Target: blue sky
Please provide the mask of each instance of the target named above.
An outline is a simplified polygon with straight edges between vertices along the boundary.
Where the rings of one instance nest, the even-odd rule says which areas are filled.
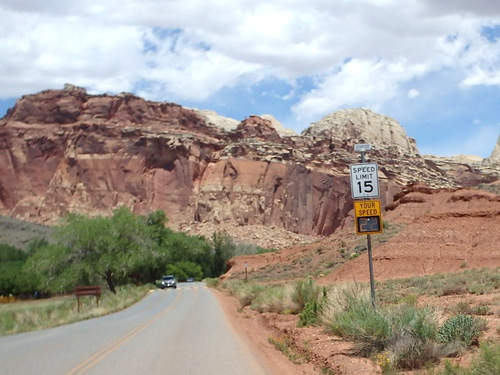
[[[448,156],[467,154],[489,157],[500,134],[500,3],[496,0],[405,0],[403,8],[399,0],[209,0],[108,0],[50,1],[28,0],[0,0],[0,49],[0,117],[21,96],[70,83],[85,87],[90,94],[132,92],[149,100],[173,102],[189,107],[214,110],[224,116],[242,120],[250,115],[271,114],[285,126],[299,133],[324,116],[342,108],[368,108],[396,119],[416,142],[421,153]]]

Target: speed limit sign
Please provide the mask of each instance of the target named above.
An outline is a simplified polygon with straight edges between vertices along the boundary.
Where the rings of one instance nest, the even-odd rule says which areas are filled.
[[[351,189],[353,199],[376,198],[380,196],[379,192],[378,169],[378,165],[375,163],[361,163],[359,164],[351,164],[350,167]]]

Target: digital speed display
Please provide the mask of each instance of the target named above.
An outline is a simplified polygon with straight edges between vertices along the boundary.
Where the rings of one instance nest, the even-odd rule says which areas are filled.
[[[382,227],[381,223],[380,216],[368,216],[366,217],[358,217],[357,220],[356,230],[357,234],[365,234],[382,233]]]

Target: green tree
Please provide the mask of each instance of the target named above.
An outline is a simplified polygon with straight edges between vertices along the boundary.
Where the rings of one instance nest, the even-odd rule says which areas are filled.
[[[49,245],[49,242],[44,238],[35,238],[37,239],[33,239],[28,245],[27,250],[27,254],[28,256],[34,254],[37,249],[41,247]]]
[[[79,214],[71,214],[67,216],[64,223],[55,230],[54,238],[57,244],[51,244],[41,241],[33,244],[32,248],[33,254],[28,260],[23,270],[34,275],[43,291],[54,293],[68,292],[78,284],[86,285],[99,283],[105,281],[111,291],[115,292],[115,286],[132,282],[137,284],[147,282],[153,282],[163,274],[167,265],[187,264],[187,277],[201,278],[207,276],[218,276],[225,268],[225,263],[234,252],[234,246],[229,236],[216,234],[215,251],[213,243],[200,236],[190,236],[184,233],[175,232],[165,226],[167,219],[163,211],[157,210],[146,217],[134,215],[129,209],[123,207],[114,211],[111,217],[99,217],[89,218]],[[214,259],[217,254],[218,266],[214,269]],[[184,270],[186,266],[182,266],[179,270]]]
[[[4,295],[15,294],[16,290],[16,286],[17,276],[22,268],[27,256],[23,251],[7,244],[0,244],[0,295]]]
[[[182,262],[178,262],[168,265],[166,269],[166,274],[171,274],[175,276],[179,281],[185,281],[187,278],[192,277],[197,280],[201,280],[203,277],[203,272],[201,266],[193,262],[188,262],[184,261]]]
[[[66,293],[72,290],[77,283],[82,283],[86,278],[84,270],[74,263],[70,261],[72,255],[69,249],[59,244],[52,244],[38,248],[32,256],[26,262],[23,272],[37,285],[37,289],[46,292],[57,294]]]
[[[172,232],[167,228],[165,226],[168,222],[165,212],[161,210],[157,210],[148,215],[146,222],[151,239],[157,243],[160,247],[166,243],[168,237]]]
[[[226,272],[227,268],[227,262],[230,258],[234,256],[235,252],[236,246],[230,236],[224,233],[218,232],[214,232],[212,238],[213,248],[214,252],[213,259],[212,276],[218,276]]]
[[[152,238],[159,247],[159,258],[158,267],[153,267],[151,270],[154,275],[154,279],[158,279],[164,273],[166,264],[170,265],[181,262],[190,262],[198,264],[202,270],[203,276],[199,278],[218,275],[214,270],[214,252],[213,245],[202,236],[191,236],[182,232],[176,232],[164,226],[169,222],[164,212],[159,209],[150,214],[146,219],[147,226]]]
[[[116,294],[115,285],[128,282],[132,276],[134,282],[140,282],[139,275],[156,261],[159,254],[156,244],[150,237],[150,233],[143,219],[134,215],[129,209],[122,207],[114,211],[112,217],[98,217],[90,219],[80,215],[72,214],[67,217],[65,226],[61,227],[56,233],[56,237],[65,248],[69,249],[69,255],[68,264],[79,265],[80,271],[84,273],[89,280],[95,280],[97,276],[103,277],[112,292]]]
[[[163,259],[165,260],[165,264],[172,264],[178,262],[193,262],[197,264],[202,268],[204,276],[212,276],[213,260],[213,251],[211,243],[201,236],[190,236],[185,233],[172,231],[169,229],[169,234],[162,246],[162,250],[165,255]]]

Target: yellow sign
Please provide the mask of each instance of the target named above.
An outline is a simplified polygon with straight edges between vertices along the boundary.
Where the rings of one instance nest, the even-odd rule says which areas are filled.
[[[360,217],[381,216],[381,202],[378,200],[367,200],[365,201],[354,201],[355,216],[356,218]]]
[[[381,233],[383,229],[381,213],[381,202],[377,200],[367,200],[365,201],[354,201],[354,207],[355,213],[356,233],[359,235],[366,235],[370,234]]]

